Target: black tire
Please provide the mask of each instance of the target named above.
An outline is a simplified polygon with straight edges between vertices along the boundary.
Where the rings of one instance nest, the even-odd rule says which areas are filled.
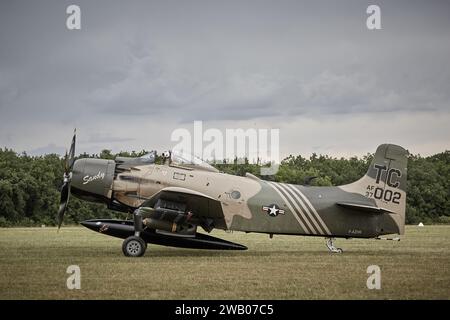
[[[122,247],[122,250],[125,256],[130,257],[141,257],[145,253],[147,246],[146,242],[141,238],[139,237],[134,236],[130,236],[124,240]]]

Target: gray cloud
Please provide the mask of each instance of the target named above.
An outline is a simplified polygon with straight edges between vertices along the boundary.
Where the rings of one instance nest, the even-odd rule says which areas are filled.
[[[336,130],[344,130],[333,124],[344,116],[349,120],[346,126],[358,128],[360,119],[404,119],[392,135],[401,135],[401,140],[414,146],[414,128],[417,117],[427,118],[426,136],[430,140],[417,143],[417,152],[436,152],[448,148],[449,128],[442,119],[450,120],[450,34],[450,3],[438,1],[378,1],[382,12],[382,31],[368,31],[365,26],[367,1],[332,1],[303,2],[302,1],[258,1],[258,5],[251,1],[133,1],[125,3],[118,1],[78,1],[82,11],[82,30],[69,32],[65,27],[65,9],[68,3],[57,1],[28,2],[20,1],[0,3],[0,145],[36,152],[46,152],[67,144],[74,126],[85,136],[79,140],[80,149],[95,152],[95,148],[135,149],[168,145],[171,129],[187,125],[194,120],[202,120],[222,128],[238,123],[243,126],[274,125],[286,132],[284,142],[286,153],[298,150],[294,123],[328,123],[319,129],[326,134],[318,134],[313,127],[309,127],[310,136],[302,143],[310,146],[309,150],[329,152],[328,146],[345,149],[345,141],[352,145],[353,132],[342,135],[337,145],[323,140],[327,134],[336,137]],[[390,132],[392,124],[379,121],[379,131]],[[372,150],[362,145],[353,152],[365,153]],[[375,144],[382,143],[376,135],[367,138]]]
[[[88,135],[87,139],[79,141],[85,143],[92,143],[96,144],[99,143],[124,142],[128,142],[134,140],[133,138],[122,137],[114,136],[107,134],[98,132],[94,134],[88,134]]]
[[[67,150],[66,148],[62,146],[58,146],[52,143],[45,146],[32,149],[27,152],[29,155],[34,156],[42,155],[47,154],[55,154],[64,155]]]

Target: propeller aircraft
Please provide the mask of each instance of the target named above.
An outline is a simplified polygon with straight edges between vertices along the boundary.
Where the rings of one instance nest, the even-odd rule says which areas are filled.
[[[74,132],[70,150],[66,155],[63,185],[61,189],[60,205],[57,217],[58,230],[61,226],[71,194],[83,200],[103,203],[110,209],[133,214],[133,220],[94,219],[81,222],[83,226],[103,234],[124,239],[122,249],[125,256],[140,257],[145,253],[148,243],[186,248],[244,250],[245,246],[217,238],[197,231],[199,227],[208,233],[215,229],[269,234],[271,238],[274,234],[325,237],[328,250],[340,254],[343,250],[334,245],[335,238],[355,238],[380,239],[385,235],[403,235],[405,222],[407,167],[407,151],[402,147],[391,144],[383,144],[378,147],[366,174],[356,182],[340,186],[322,187],[281,183],[263,180],[249,173],[242,177],[223,173],[200,159],[174,151],[164,152],[160,164],[155,151],[138,158],[118,157],[113,160],[87,158],[75,160],[75,150],[76,132]],[[388,240],[400,239],[396,237]]]

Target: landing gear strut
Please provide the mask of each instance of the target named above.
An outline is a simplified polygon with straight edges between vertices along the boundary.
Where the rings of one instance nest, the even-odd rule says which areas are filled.
[[[335,247],[334,243],[333,243],[335,239],[333,238],[327,238],[326,244],[330,252],[337,253],[341,253],[344,251],[340,248]]]
[[[134,227],[134,232],[135,230],[134,236],[131,236],[125,239],[122,246],[122,250],[125,256],[132,257],[141,257],[145,252],[147,248],[147,243],[139,236],[143,230],[143,222],[141,213],[137,210],[133,213]]]

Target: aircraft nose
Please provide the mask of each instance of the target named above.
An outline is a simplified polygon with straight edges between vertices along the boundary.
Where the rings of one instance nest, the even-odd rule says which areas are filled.
[[[71,193],[80,198],[90,201],[102,202],[109,201],[115,172],[115,162],[111,160],[91,158],[83,158],[85,159],[80,159],[75,162],[73,167],[72,176]]]

